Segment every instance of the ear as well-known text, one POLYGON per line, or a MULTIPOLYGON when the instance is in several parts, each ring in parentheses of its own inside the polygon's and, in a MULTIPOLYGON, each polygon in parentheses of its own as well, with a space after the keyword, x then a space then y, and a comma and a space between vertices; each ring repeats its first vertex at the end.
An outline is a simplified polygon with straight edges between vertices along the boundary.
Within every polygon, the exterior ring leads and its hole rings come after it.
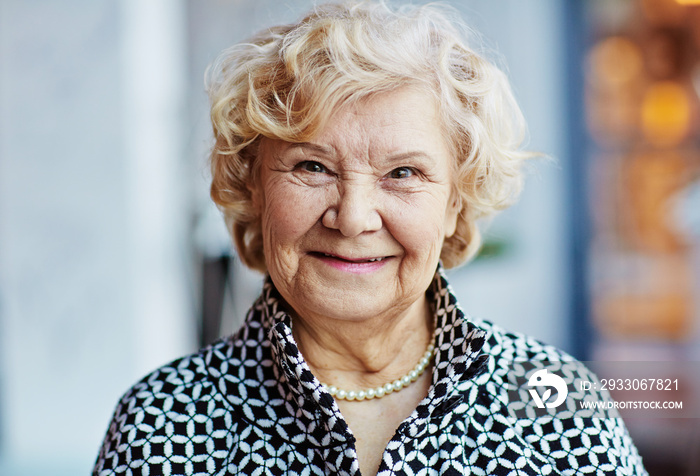
POLYGON ((455 234, 457 222, 462 206, 462 200, 457 191, 453 189, 450 196, 445 216, 445 225, 444 229, 445 233, 445 239, 449 238, 455 234))

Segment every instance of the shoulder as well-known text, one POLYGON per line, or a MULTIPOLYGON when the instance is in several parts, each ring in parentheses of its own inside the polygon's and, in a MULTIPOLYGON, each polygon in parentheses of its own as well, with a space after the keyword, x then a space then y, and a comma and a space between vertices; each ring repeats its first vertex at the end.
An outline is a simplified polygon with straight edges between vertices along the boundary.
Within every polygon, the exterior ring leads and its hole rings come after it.
POLYGON ((569 354, 555 346, 545 343, 531 336, 519 332, 509 331, 488 320, 469 318, 472 323, 486 333, 483 351, 496 359, 504 359, 512 361, 528 361, 533 360, 558 362, 575 361, 576 359, 569 354))
POLYGON ((490 395, 488 401, 500 401, 501 416, 512 423, 517 434, 537 453, 564 474, 578 474, 571 468, 585 472, 596 469, 602 474, 621 475, 646 475, 641 459, 622 419, 616 414, 597 415, 584 412, 577 405, 584 399, 603 399, 603 394, 582 395, 575 383, 579 380, 596 380, 595 375, 585 364, 558 348, 521 333, 508 331, 488 321, 476 319, 469 320, 486 333, 482 352, 489 356, 488 369, 478 377, 477 384, 490 395), (524 410, 534 406, 531 394, 531 373, 543 368, 562 377, 568 389, 567 397, 556 410, 531 413, 524 410))
MULTIPOLYGON (((186 442, 195 436, 208 436, 201 441, 216 439, 214 429, 231 428, 232 418, 228 403, 216 388, 215 374, 218 370, 212 361, 218 361, 218 368, 230 360, 233 345, 231 340, 222 340, 193 354, 174 360, 151 373, 132 386, 119 400, 99 454, 93 475, 117 474, 134 464, 151 464, 151 460, 164 460, 168 456, 187 451, 186 442)), ((209 441, 208 445, 214 444, 215 449, 210 456, 216 458, 216 448, 221 452, 220 458, 225 458, 225 442, 209 441)))
MULTIPOLYGON (((511 413, 515 407, 512 402, 517 401, 524 408, 528 410, 536 404, 532 396, 532 388, 551 388, 550 395, 554 393, 566 393, 568 397, 563 401, 552 398, 550 403, 558 402, 555 410, 543 413, 561 417, 568 415, 579 416, 583 413, 576 408, 581 396, 579 391, 581 381, 596 381, 597 377, 585 364, 557 347, 543 342, 533 337, 517 332, 508 331, 493 323, 483 320, 472 320, 473 324, 485 333, 482 351, 488 358, 484 373, 477 380, 477 384, 488 384, 494 397, 504 403, 511 413)), ((516 417, 533 416, 528 413, 516 412, 516 417)), ((586 397, 600 399, 604 396, 599 393, 586 397)), ((543 412, 535 412, 539 417, 543 412)))

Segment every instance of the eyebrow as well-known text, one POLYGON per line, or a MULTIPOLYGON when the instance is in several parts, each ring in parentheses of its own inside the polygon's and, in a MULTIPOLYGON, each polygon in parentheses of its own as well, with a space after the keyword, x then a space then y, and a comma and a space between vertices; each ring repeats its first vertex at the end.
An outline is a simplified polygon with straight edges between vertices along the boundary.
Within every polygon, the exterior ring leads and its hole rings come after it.
POLYGON ((388 156, 387 159, 391 162, 400 162, 404 160, 411 159, 417 159, 426 160, 431 162, 435 161, 434 157, 427 153, 422 151, 410 151, 388 156))
MULTIPOLYGON (((399 163, 406 160, 417 159, 423 162, 427 162, 431 164, 435 164, 435 158, 427 152, 418 150, 409 151, 388 155, 385 158, 388 163, 391 164, 399 163)), ((320 144, 309 142, 290 143, 289 149, 304 149, 324 155, 328 156, 337 155, 337 151, 334 146, 320 144)))
POLYGON ((298 143, 292 143, 289 148, 292 149, 307 149, 323 154, 327 155, 331 155, 335 153, 335 148, 314 143, 306 142, 302 142, 298 143))

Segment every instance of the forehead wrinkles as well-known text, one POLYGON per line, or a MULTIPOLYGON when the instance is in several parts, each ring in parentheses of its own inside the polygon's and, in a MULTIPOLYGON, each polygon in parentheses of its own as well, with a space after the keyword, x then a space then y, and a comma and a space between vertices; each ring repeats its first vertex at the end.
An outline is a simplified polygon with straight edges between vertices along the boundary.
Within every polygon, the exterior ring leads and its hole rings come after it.
POLYGON ((376 139, 372 133, 373 129, 371 115, 359 113, 355 108, 340 111, 322 132, 316 141, 322 147, 332 150, 334 158, 342 168, 351 171, 365 171, 372 161, 374 153, 380 152, 383 147, 372 144, 376 139))
MULTIPOLYGON (((424 149, 425 144, 422 138, 416 141, 416 137, 424 134, 418 125, 406 120, 401 114, 384 114, 377 108, 367 109, 355 106, 339 112, 312 144, 312 149, 332 151, 332 156, 347 170, 365 170, 368 166, 374 168, 381 166, 385 159, 424 149)), ((430 151, 423 150, 426 154, 430 151)))

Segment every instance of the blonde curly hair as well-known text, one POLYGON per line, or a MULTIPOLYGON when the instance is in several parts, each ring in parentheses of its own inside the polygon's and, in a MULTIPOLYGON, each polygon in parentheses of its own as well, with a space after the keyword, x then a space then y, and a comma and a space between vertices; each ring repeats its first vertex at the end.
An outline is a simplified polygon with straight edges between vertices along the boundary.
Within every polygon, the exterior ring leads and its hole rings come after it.
POLYGON ((480 236, 476 220, 512 204, 522 186, 521 162, 535 154, 520 149, 525 133, 525 123, 505 75, 465 42, 459 26, 447 18, 455 13, 435 5, 391 7, 382 1, 320 5, 297 23, 272 27, 223 52, 207 72, 207 87, 211 103, 211 118, 215 140, 210 157, 212 176, 211 197, 222 210, 242 262, 252 269, 266 271, 262 239, 261 217, 252 205, 252 188, 256 186, 259 167, 257 149, 262 136, 292 142, 306 142, 319 132, 330 116, 342 106, 372 95, 410 85, 428 91, 437 101, 444 131, 455 160, 454 188, 460 199, 461 207, 455 233, 444 241, 441 256, 444 266, 450 268, 466 262, 479 248, 480 236))

